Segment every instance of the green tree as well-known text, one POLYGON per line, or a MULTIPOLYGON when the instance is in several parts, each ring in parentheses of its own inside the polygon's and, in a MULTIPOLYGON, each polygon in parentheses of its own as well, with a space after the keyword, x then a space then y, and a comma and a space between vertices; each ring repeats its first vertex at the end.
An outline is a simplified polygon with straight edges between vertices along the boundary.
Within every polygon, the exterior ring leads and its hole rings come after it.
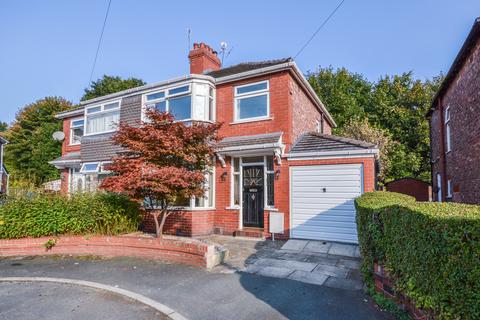
POLYGON ((389 155, 392 167, 385 174, 385 182, 404 177, 414 177, 429 181, 430 177, 430 163, 429 126, 425 115, 429 108, 433 97, 443 79, 443 75, 422 81, 414 78, 412 72, 391 76, 385 76, 375 82, 370 82, 359 74, 350 72, 344 68, 335 70, 328 68, 321 68, 316 72, 308 75, 309 81, 336 121, 338 125, 334 132, 340 134, 350 122, 368 119, 369 125, 382 130, 395 142, 395 148, 389 155))
POLYGON ((81 99, 81 101, 87 100, 103 96, 124 90, 144 85, 146 84, 143 80, 131 77, 132 78, 124 79, 118 76, 109 76, 105 75, 101 78, 96 81, 92 81, 89 88, 84 89, 84 94, 81 99))
POLYGON ((61 130, 62 126, 62 122, 54 117, 55 114, 72 108, 72 104, 63 98, 59 97, 46 97, 22 108, 17 114, 14 122, 5 134, 6 139, 9 140, 9 144, 5 146, 5 163, 16 179, 21 180, 26 180, 37 185, 49 180, 58 178, 59 174, 58 170, 47 162, 61 155, 61 142, 55 141, 52 137, 53 132, 61 130))
POLYGON ((0 122, 0 132, 5 132, 8 128, 8 124, 5 122, 0 122))

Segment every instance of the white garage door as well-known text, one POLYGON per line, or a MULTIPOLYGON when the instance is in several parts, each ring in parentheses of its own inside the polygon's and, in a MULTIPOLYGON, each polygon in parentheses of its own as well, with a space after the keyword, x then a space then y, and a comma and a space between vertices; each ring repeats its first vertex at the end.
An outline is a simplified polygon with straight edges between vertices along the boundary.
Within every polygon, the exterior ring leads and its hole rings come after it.
POLYGON ((291 237, 296 238, 358 243, 355 219, 356 212, 354 205, 354 199, 363 193, 363 169, 361 164, 342 164, 338 165, 327 165, 291 167, 291 237))

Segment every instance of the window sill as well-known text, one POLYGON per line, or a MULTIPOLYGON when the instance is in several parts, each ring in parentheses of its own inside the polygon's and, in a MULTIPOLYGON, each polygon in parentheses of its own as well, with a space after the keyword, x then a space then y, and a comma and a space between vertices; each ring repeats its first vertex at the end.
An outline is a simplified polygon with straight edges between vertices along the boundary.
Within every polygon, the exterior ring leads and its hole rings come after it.
POLYGON ((224 209, 229 210, 240 210, 240 207, 238 206, 230 206, 232 207, 227 207, 224 209))
POLYGON ((280 210, 274 207, 265 207, 264 210, 273 212, 277 212, 280 210))
POLYGON ((113 130, 101 132, 97 132, 95 133, 85 134, 84 137, 86 137, 100 135, 108 133, 112 133, 118 131, 117 129, 113 130))
POLYGON ((78 146, 82 144, 80 143, 77 143, 73 144, 69 144, 67 145, 68 147, 73 146, 78 146))
POLYGON ((268 121, 273 120, 273 117, 263 117, 259 118, 254 118, 242 120, 237 120, 233 122, 228 123, 232 125, 237 124, 249 123, 251 122, 268 121))

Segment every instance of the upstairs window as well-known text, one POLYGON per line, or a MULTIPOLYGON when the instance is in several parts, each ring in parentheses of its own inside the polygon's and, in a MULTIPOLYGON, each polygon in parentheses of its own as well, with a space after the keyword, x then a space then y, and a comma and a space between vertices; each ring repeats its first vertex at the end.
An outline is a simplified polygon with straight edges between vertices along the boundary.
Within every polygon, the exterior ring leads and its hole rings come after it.
POLYGON ((192 119, 192 106, 191 89, 190 85, 184 85, 182 86, 148 94, 145 96, 146 106, 149 108, 154 108, 162 112, 168 112, 172 114, 176 120, 188 120, 192 119))
POLYGON ((235 97, 234 120, 236 121, 261 119, 269 116, 269 81, 264 81, 235 87, 235 97))
POLYGON ((98 106, 91 107, 86 109, 86 135, 96 134, 110 132, 114 131, 117 129, 120 116, 120 101, 105 104, 98 106))
POLYGON ((450 116, 450 107, 447 107, 445 111, 445 122, 446 148, 446 152, 450 152, 451 150, 451 135, 450 116))
POLYGON ((70 145, 75 145, 80 144, 82 138, 84 134, 84 119, 75 119, 77 120, 72 120, 70 124, 70 145))

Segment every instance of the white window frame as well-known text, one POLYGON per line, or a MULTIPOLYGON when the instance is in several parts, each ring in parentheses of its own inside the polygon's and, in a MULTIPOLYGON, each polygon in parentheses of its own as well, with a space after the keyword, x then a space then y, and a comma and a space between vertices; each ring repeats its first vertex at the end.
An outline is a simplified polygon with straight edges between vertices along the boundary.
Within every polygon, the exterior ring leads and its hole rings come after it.
POLYGON ((234 87, 234 123, 248 122, 252 121, 256 121, 270 118, 270 99, 269 84, 269 80, 265 80, 257 82, 250 83, 234 87), (262 116, 239 119, 239 109, 238 111, 239 106, 238 101, 244 98, 249 98, 258 96, 267 95, 267 106, 266 115, 262 116), (241 88, 259 84, 263 83, 267 83, 266 89, 258 90, 256 91, 239 94, 237 92, 238 89, 241 88))
MULTIPOLYGON (((194 120, 192 118, 194 110, 193 109, 194 97, 192 87, 192 83, 185 83, 170 87, 166 87, 161 89, 148 92, 143 94, 142 101, 143 107, 145 111, 152 108, 155 108, 155 104, 165 101, 165 111, 170 112, 169 100, 177 97, 190 95, 191 99, 190 108, 190 118, 178 120, 178 121, 182 121, 186 122, 194 120), (164 97, 151 100, 147 100, 147 96, 152 94, 164 92, 164 97), (188 90, 180 93, 172 94, 167 93, 170 91, 182 87, 186 87, 184 86, 189 86, 188 90)), ((142 121, 147 121, 146 117, 144 116, 144 112, 142 112, 142 121)))
MULTIPOLYGON (((216 191, 215 187, 216 181, 215 177, 216 177, 215 173, 216 173, 215 167, 214 165, 211 169, 212 178, 213 182, 212 187, 213 191, 212 192, 212 204, 210 207, 209 203, 209 199, 208 195, 209 189, 205 190, 204 201, 204 206, 198 206, 198 208, 195 204, 196 197, 192 197, 190 200, 190 206, 188 209, 193 211, 197 210, 211 210, 215 209, 215 191, 216 191)), ((208 186, 210 181, 209 180, 210 178, 208 173, 206 174, 205 175, 205 181, 207 186, 208 186)))
POLYGON ((447 181, 447 193, 446 198, 451 198, 453 197, 452 192, 452 182, 449 178, 447 181))
POLYGON ((445 115, 444 119, 445 125, 446 146, 446 153, 452 152, 451 151, 451 130, 450 121, 451 117, 450 112, 450 106, 448 106, 445 110, 445 115))
POLYGON ((101 168, 102 164, 101 162, 86 162, 84 163, 83 163, 79 172, 83 174, 89 174, 100 173, 101 168), (84 168, 88 165, 94 165, 92 164, 96 164, 96 169, 94 170, 87 170, 84 168))
POLYGON ((107 133, 114 132, 118 130, 118 124, 116 124, 116 128, 112 130, 100 131, 101 132, 88 133, 87 127, 88 123, 87 118, 92 115, 96 115, 109 113, 113 111, 118 111, 120 115, 121 103, 121 99, 118 100, 114 100, 102 103, 103 104, 93 105, 85 108, 84 123, 84 136, 90 136, 107 133), (118 103, 118 107, 112 109, 104 110, 105 106, 109 105, 114 103, 118 103), (88 112, 89 109, 98 108, 96 107, 100 107, 100 111, 89 113, 88 112))
POLYGON ((70 146, 78 145, 81 144, 81 141, 74 143, 72 143, 73 139, 73 129, 79 128, 82 127, 83 129, 83 135, 85 135, 85 118, 83 117, 81 118, 76 118, 71 120, 70 123, 69 143, 70 146), (73 125, 74 121, 84 120, 83 121, 83 126, 76 125, 76 126, 73 125))

